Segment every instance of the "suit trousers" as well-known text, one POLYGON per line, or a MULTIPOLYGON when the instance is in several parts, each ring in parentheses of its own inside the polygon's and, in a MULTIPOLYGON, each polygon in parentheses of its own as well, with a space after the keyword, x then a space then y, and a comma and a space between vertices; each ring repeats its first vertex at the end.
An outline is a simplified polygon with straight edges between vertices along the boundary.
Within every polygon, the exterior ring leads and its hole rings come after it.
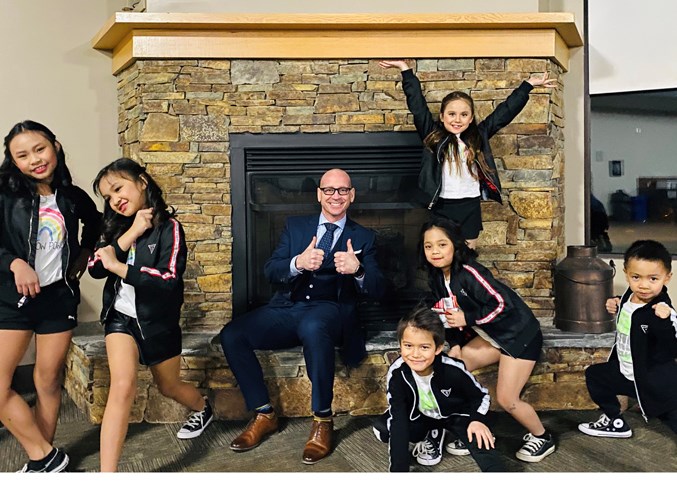
POLYGON ((331 409, 333 397, 333 386, 335 370, 335 349, 342 339, 342 328, 339 318, 339 304, 332 301, 317 300, 295 302, 290 306, 276 306, 266 305, 234 319, 223 328, 220 334, 220 340, 226 359, 239 385, 248 409, 252 410, 271 402, 265 383, 261 366, 255 354, 255 350, 276 350, 302 346, 307 371, 312 387, 311 405, 313 412, 324 412, 331 409))

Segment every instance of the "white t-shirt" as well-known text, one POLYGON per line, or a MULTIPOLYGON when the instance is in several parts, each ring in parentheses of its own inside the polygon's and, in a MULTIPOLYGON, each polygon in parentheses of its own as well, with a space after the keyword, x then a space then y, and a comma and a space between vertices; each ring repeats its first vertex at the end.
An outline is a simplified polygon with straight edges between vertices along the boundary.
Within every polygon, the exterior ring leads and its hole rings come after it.
MULTIPOLYGON (((457 135, 459 154, 462 160, 458 166, 453 159, 453 153, 451 143, 448 147, 448 152, 443 165, 442 172, 442 187, 439 197, 446 199, 450 199, 471 198, 480 196, 480 185, 478 181, 468 168, 467 164, 467 149, 465 145, 457 135)), ((472 166, 477 171, 475 165, 472 166)))
POLYGON ((629 298, 622 306, 616 325, 617 332, 616 349, 621 373, 630 381, 634 381, 634 375, 630 341, 630 334, 632 315, 637 309, 641 308, 645 304, 639 303, 632 303, 629 298))
POLYGON ((40 196, 40 201, 35 263, 35 270, 38 276, 40 286, 46 286, 63 279, 62 264, 62 254, 66 243, 67 237, 65 222, 56 202, 56 194, 40 196))
POLYGON ((431 385, 432 373, 426 376, 419 375, 412 370, 412 373, 416 383, 419 397, 419 403, 418 407, 421 412, 428 417, 436 419, 441 419, 442 417, 439 406, 432 392, 431 385))
MULTIPOLYGON (((133 318, 137 318, 137 315, 135 303, 135 288, 131 285, 127 284, 123 281, 116 297, 114 307, 117 311, 133 318)), ((133 265, 135 261, 136 245, 135 241, 129 249, 126 265, 133 265)))

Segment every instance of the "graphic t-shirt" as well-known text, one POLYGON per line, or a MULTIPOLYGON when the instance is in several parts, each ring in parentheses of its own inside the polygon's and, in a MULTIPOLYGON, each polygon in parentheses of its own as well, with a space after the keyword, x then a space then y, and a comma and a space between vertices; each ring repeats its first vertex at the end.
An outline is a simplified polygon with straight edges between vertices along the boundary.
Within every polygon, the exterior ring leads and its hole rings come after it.
POLYGON ((56 203, 56 194, 40 196, 40 200, 35 262, 35 270, 38 276, 40 286, 46 286, 63 279, 62 264, 62 254, 65 246, 67 233, 64 218, 56 203))
POLYGON ((630 333, 632 318, 632 314, 638 309, 645 305, 641 303, 632 303, 629 298, 623 305, 616 324, 617 334, 616 349, 621 372, 629 381, 634 381, 633 363, 631 354, 630 337, 630 333))
MULTIPOLYGON (((116 297, 114 308, 119 312, 134 318, 137 318, 137 314, 135 304, 135 288, 131 285, 128 284, 123 281, 116 297)), ((126 262, 127 265, 133 265, 135 262, 136 242, 134 242, 129 250, 126 262)))
POLYGON ((439 406, 433 394, 431 387, 431 380, 434 373, 424 376, 418 375, 416 372, 412 371, 417 387, 419 399, 419 403, 418 407, 421 412, 428 417, 436 419, 441 419, 442 417, 439 406))

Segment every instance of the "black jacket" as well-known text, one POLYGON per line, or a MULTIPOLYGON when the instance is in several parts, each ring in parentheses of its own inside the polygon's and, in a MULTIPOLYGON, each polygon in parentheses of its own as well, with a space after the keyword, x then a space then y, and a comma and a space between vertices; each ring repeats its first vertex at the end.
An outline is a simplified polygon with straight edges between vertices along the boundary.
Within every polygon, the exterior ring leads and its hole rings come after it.
MULTIPOLYGON (((0 298, 9 303, 17 303, 21 296, 16 289, 14 276, 9 268, 14 259, 19 258, 25 261, 34 269, 37 243, 40 199, 38 195, 24 196, 4 190, 0 194, 0 298)), ((57 207, 63 216, 67 233, 66 246, 62 255, 62 273, 65 281, 75 296, 79 300, 79 282, 68 279, 68 271, 79 254, 82 248, 93 250, 99 234, 101 215, 94 202, 85 191, 75 185, 55 190, 57 207), (81 221, 83 225, 81 239, 79 226, 81 221)))
MULTIPOLYGON (((492 152, 489 143, 489 139, 514 119, 526 105, 529 99, 529 94, 533 87, 530 83, 524 81, 477 126, 481 137, 481 151, 489 168, 494 172, 486 175, 477 165, 480 178, 480 186, 482 199, 486 200, 491 199, 502 204, 501 191, 501 186, 492 152)), ((442 169, 447 147, 453 134, 449 134, 440 141, 434 153, 426 149, 423 150, 422 163, 418 181, 420 192, 417 199, 430 209, 436 202, 441 191, 442 177, 442 169)), ((409 109, 413 115, 417 131, 422 140, 437 128, 445 129, 439 121, 439 116, 433 116, 423 95, 420 82, 412 70, 402 71, 402 83, 409 109)))
MULTIPOLYGON (((632 315, 630 334, 630 343, 636 391, 639 404, 644 416, 658 416, 669 411, 677 410, 677 345, 677 316, 673 310, 670 317, 663 319, 657 316, 652 306, 663 301, 672 307, 672 305, 665 286, 661 293, 649 303, 636 310, 632 315)), ((623 305, 630 297, 632 293, 629 288, 622 297, 618 310, 617 319, 623 305)), ((618 356, 616 352, 616 344, 614 344, 608 361, 618 363, 618 356)))
MULTIPOLYGON (((467 327, 462 331, 456 328, 447 329, 450 344, 464 344, 464 333, 470 326, 478 326, 502 348, 513 356, 518 356, 536 336, 540 329, 540 324, 531 310, 514 290, 495 278, 489 270, 476 261, 463 266, 460 272, 452 272, 450 288, 465 316, 467 327)), ((442 271, 437 269, 430 285, 436 301, 448 295, 442 271)))
MULTIPOLYGON (((446 418, 457 415, 469 417, 469 421, 479 421, 486 424, 486 418, 490 405, 490 397, 487 389, 481 386, 475 378, 465 367, 463 362, 440 353, 436 357, 433 364, 433 375, 431 379, 431 390, 439 406, 441 415, 446 418)), ((409 435, 409 423, 423 415, 418 408, 419 403, 418 390, 411 369, 400 356, 390 367, 386 379, 388 407, 387 425, 389 432, 390 472, 408 472, 410 455, 408 451, 409 435)))
MULTIPOLYGON (((134 265, 128 265, 127 275, 124 282, 135 288, 137 322, 144 339, 158 334, 172 327, 178 326, 184 291, 183 274, 186 267, 187 250, 184 233, 181 225, 175 218, 170 218, 160 226, 151 228, 137 239, 134 265)), ((90 275, 95 279, 106 278, 103 294, 103 306, 101 314, 101 321, 104 325, 108 315, 112 309, 121 283, 121 278, 105 269, 99 257, 92 257, 88 266, 90 275)), ((128 252, 121 251, 116 239, 113 244, 118 261, 126 263, 128 252)), ((105 247, 104 243, 99 243, 96 248, 105 247)))

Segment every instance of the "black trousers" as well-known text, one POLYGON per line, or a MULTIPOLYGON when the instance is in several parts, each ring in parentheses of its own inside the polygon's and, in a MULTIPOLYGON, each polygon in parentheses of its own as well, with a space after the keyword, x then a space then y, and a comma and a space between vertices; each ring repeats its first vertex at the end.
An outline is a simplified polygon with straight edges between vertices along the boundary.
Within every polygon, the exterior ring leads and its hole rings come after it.
MULTIPOLYGON (((429 431, 435 429, 447 429, 452 434, 452 438, 448 440, 460 439, 465 443, 471 455, 478 465, 481 471, 486 472, 506 472, 507 470, 501 458, 501 455, 494 449, 478 448, 477 439, 473 436, 472 442, 468 441, 467 429, 470 422, 468 417, 460 416, 453 416, 447 419, 433 419, 422 414, 419 418, 409 423, 409 442, 418 442, 423 441, 429 431)), ((389 434, 386 421, 388 417, 388 411, 377 418, 374 423, 374 428, 379 431, 381 440, 385 442, 389 439, 389 434)))
MULTIPOLYGON (((587 387, 591 398, 609 418, 618 417, 621 413, 621 407, 616 395, 620 395, 637 398, 634 382, 627 379, 620 371, 618 363, 612 363, 611 362, 590 365, 585 371, 587 387)), ((668 426, 673 432, 677 433, 677 410, 672 410, 657 417, 668 426)))

